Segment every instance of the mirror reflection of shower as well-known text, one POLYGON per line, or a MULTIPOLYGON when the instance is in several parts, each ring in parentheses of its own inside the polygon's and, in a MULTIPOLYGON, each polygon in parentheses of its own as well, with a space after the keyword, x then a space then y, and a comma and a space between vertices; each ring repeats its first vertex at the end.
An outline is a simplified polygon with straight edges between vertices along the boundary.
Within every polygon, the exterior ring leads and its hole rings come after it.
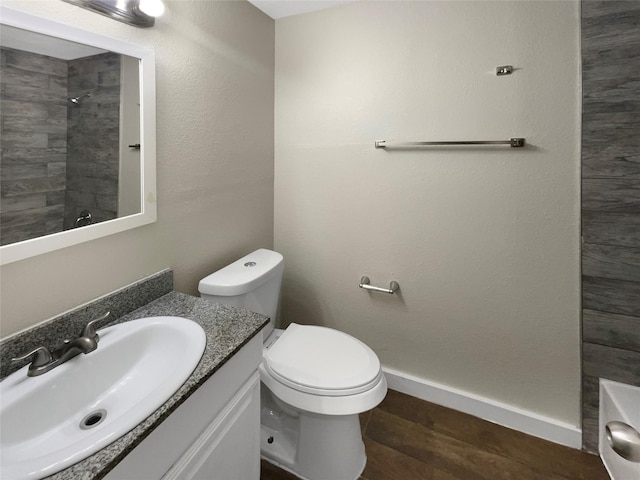
POLYGON ((67 62, 66 119, 66 145, 60 147, 66 149, 63 230, 68 230, 118 218, 119 169, 120 157, 120 118, 122 78, 121 55, 110 52, 73 59, 67 62), (91 222, 86 219, 85 211, 91 211, 91 222))
POLYGON ((127 146, 140 143, 140 59, 113 52, 63 41, 57 42, 51 38, 2 24, 0 39, 2 62, 0 69, 0 134, 2 146, 0 153, 0 169, 2 214, 0 218, 0 245, 3 246, 58 233, 78 227, 112 220, 141 212, 141 151, 127 146), (5 108, 5 101, 16 101, 16 81, 30 87, 19 100, 29 104, 24 108, 5 108), (4 64, 7 56, 11 57, 10 66, 4 64), (85 209, 91 213, 91 220, 83 213, 85 209), (6 163, 21 166, 3 168, 6 163), (25 121, 28 116, 39 121, 25 121), (12 89, 4 88, 11 83, 12 89))
POLYGON ((84 97, 89 98, 91 97, 91 93, 86 93, 77 97, 69 98, 68 100, 72 103, 78 105, 79 105, 84 97))

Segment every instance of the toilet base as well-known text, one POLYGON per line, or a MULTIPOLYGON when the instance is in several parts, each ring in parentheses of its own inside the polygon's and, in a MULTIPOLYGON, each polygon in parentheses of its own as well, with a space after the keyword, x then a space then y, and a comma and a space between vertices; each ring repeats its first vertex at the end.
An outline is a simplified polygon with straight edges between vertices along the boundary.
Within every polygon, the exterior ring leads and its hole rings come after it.
POLYGON ((265 386, 261 384, 261 454, 264 459, 305 480, 357 480, 366 465, 366 457, 358 415, 320 415, 308 412, 303 412, 274 399, 273 395, 265 386))

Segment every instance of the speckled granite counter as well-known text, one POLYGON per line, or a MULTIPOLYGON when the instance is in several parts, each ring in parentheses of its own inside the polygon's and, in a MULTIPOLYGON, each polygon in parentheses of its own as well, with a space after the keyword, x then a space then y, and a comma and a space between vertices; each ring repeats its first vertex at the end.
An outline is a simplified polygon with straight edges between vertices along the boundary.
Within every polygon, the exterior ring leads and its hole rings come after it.
POLYGON ((266 325, 269 320, 265 316, 223 305, 210 303, 198 298, 175 292, 171 292, 148 304, 118 319, 110 325, 145 317, 158 316, 179 316, 193 320, 202 326, 207 336, 207 343, 202 359, 189 378, 169 400, 139 425, 108 446, 82 461, 62 471, 48 477, 47 479, 63 480, 98 479, 102 478, 175 410, 244 345, 266 325))

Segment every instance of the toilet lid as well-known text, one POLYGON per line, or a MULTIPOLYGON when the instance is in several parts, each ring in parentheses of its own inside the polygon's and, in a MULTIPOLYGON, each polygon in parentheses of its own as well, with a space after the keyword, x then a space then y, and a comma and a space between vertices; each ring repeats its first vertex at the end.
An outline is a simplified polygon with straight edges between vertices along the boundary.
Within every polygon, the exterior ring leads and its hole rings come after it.
POLYGON ((305 391, 313 390, 334 392, 348 391, 377 382, 381 374, 380 363, 375 353, 364 343, 349 335, 326 327, 302 325, 292 323, 275 343, 264 355, 264 364, 268 371, 277 379, 291 387, 305 391))

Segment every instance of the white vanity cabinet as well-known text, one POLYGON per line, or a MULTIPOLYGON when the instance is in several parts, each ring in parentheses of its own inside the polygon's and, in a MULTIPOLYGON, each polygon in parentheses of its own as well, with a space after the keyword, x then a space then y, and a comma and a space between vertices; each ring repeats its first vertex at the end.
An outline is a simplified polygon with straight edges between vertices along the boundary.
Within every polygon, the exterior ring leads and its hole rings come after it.
POLYGON ((260 393, 258 367, 262 357, 262 335, 258 334, 229 360, 113 469, 106 476, 106 480, 127 480, 134 479, 155 480, 197 480, 259 480, 260 474, 260 393))

